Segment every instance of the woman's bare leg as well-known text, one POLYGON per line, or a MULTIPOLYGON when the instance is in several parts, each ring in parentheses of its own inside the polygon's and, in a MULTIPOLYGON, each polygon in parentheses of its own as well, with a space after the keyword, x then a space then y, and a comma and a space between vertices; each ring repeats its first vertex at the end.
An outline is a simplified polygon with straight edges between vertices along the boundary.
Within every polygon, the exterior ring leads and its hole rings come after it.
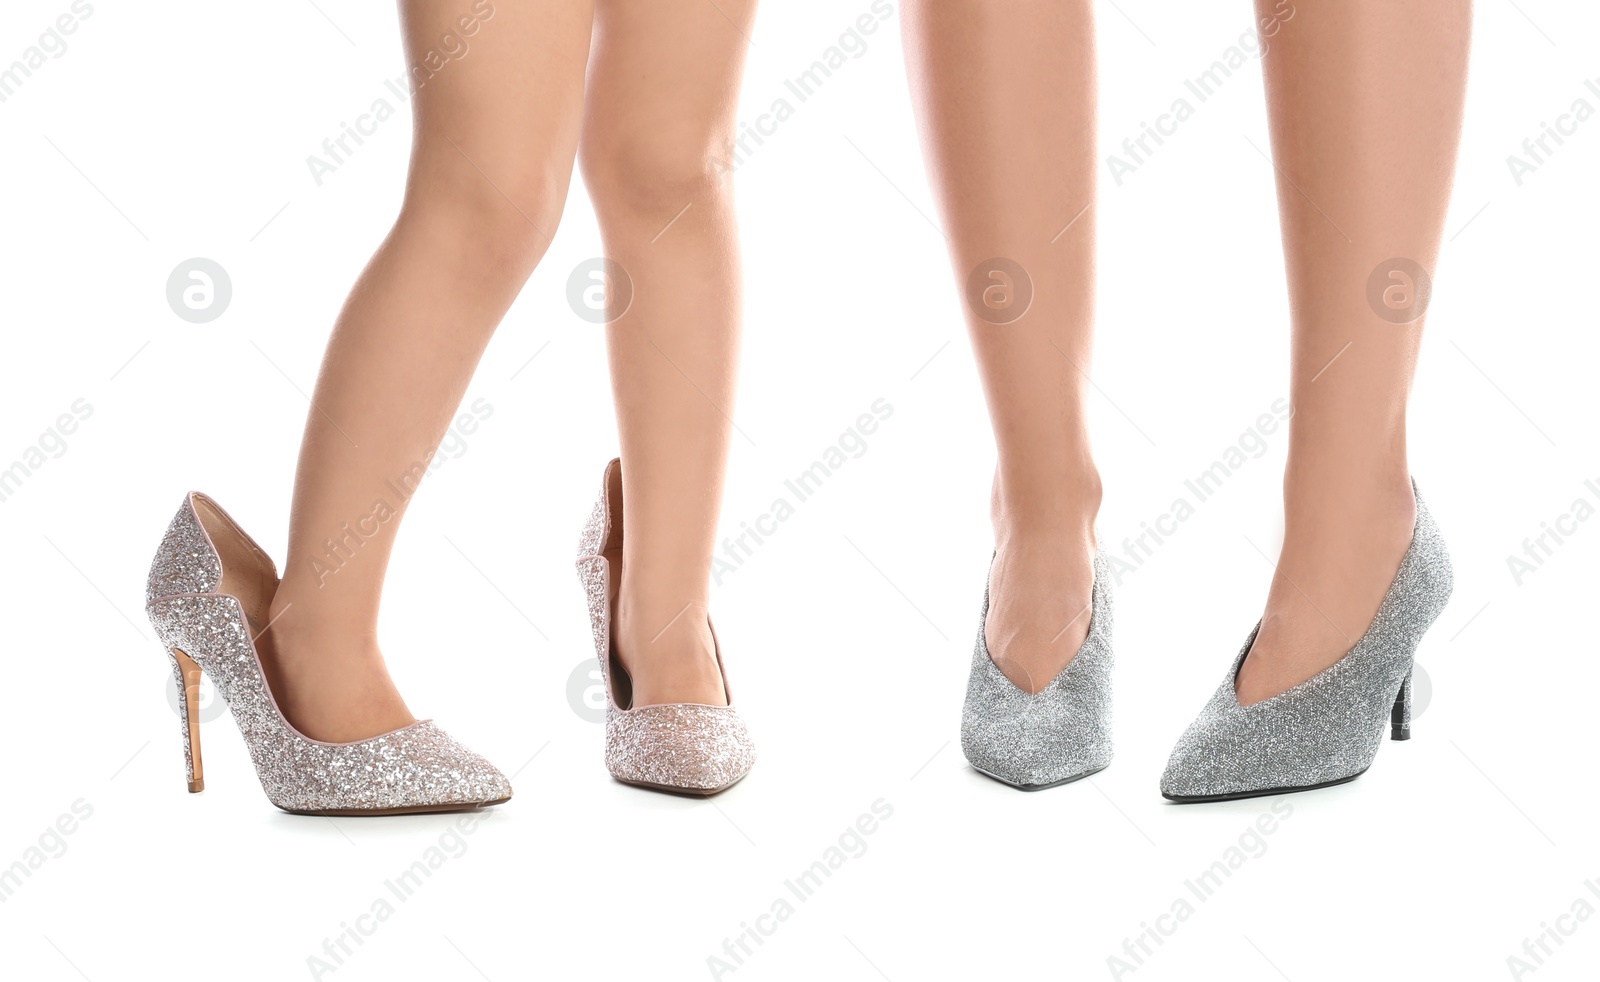
MULTIPOLYGON (((1469 0, 1407 5, 1375 0, 1347 0, 1336 4, 1295 4, 1295 17, 1281 24, 1264 61, 1291 304, 1292 354, 1290 450, 1284 485, 1285 539, 1260 631, 1235 685, 1242 704, 1257 702, 1310 677, 1339 659, 1369 627, 1410 540, 1415 516, 1404 440, 1406 404, 1423 322, 1394 323, 1407 316, 1405 279, 1391 278, 1390 259, 1408 259, 1432 271, 1445 218, 1459 138, 1472 15, 1469 0), (1373 274, 1390 287, 1389 303, 1369 301, 1368 284, 1373 274)), ((1278 0, 1256 0, 1259 15, 1273 17, 1278 0)))
POLYGON ((730 432, 738 345, 739 269, 731 184, 719 170, 733 131, 742 68, 755 0, 597 0, 595 42, 579 159, 610 256, 633 281, 633 306, 606 329, 621 447, 624 518, 624 550, 615 635, 618 654, 632 677, 634 705, 674 702, 726 703, 707 621, 710 574, 730 432))
POLYGON ((999 453, 991 506, 997 549, 990 575, 990 607, 985 630, 992 658, 1011 681, 1031 693, 1044 688, 1072 658, 1087 636, 1095 543, 1093 526, 1102 491, 1091 455, 1083 415, 1092 334, 1095 220, 1095 74, 1092 12, 1088 0, 906 0, 902 13, 908 69, 931 181, 939 198, 954 270, 967 301, 967 320, 999 453), (1019 319, 1013 319, 1031 281, 1031 305, 1019 319), (978 269, 996 257, 1017 265, 978 269))
POLYGON ((385 569, 409 493, 439 446, 493 330, 549 244, 562 209, 577 143, 593 0, 403 0, 401 7, 408 65, 438 68, 414 96, 415 135, 405 199, 395 225, 355 285, 336 324, 315 390, 297 469, 287 561, 265 640, 273 689, 290 719, 309 736, 334 742, 362 738, 404 725, 413 719, 389 677, 377 641, 377 618, 385 569), (461 23, 463 16, 479 20, 471 34, 461 23), (470 45, 457 61, 460 46, 447 33, 470 45))

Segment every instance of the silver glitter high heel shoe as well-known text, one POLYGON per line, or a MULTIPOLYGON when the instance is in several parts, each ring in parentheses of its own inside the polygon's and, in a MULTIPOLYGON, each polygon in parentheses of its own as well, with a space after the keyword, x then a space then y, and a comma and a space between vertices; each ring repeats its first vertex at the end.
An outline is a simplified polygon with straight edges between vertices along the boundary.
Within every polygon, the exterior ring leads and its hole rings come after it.
POLYGON ((387 733, 351 743, 328 743, 305 736, 284 717, 268 685, 255 643, 279 580, 273 561, 211 498, 191 492, 172 521, 156 553, 147 582, 147 614, 172 663, 177 683, 189 792, 204 790, 197 695, 202 673, 210 679, 239 726, 265 793, 275 806, 296 814, 354 816, 466 810, 505 802, 513 795, 510 782, 495 768, 426 719, 387 733))
POLYGON ((1367 631, 1342 659, 1320 673, 1278 695, 1246 707, 1239 704, 1234 684, 1261 625, 1253 630, 1215 694, 1178 741, 1159 784, 1164 797, 1179 802, 1219 801, 1320 788, 1352 781, 1370 767, 1381 741, 1383 724, 1390 721, 1392 740, 1410 739, 1413 656, 1422 636, 1448 602, 1453 582, 1451 562, 1438 529, 1414 485, 1416 517, 1413 536, 1392 583, 1367 631))
POLYGON ((961 740, 964 754, 973 767, 988 776, 1022 790, 1037 791, 1078 780, 1108 767, 1113 755, 1112 724, 1113 612, 1106 557, 1098 549, 1094 561, 1090 622, 1086 639, 1067 666, 1039 692, 1032 695, 1015 686, 995 664, 987 648, 985 628, 990 595, 986 587, 962 717, 961 740))
POLYGON ((744 723, 734 706, 713 627, 711 635, 728 705, 683 703, 631 706, 631 679, 617 658, 610 633, 614 599, 621 581, 623 519, 620 459, 613 459, 605 470, 600 495, 580 537, 576 567, 586 595, 597 658, 601 667, 607 696, 605 742, 605 761, 610 774, 620 782, 678 794, 711 795, 727 789, 744 777, 755 763, 755 749, 744 723))

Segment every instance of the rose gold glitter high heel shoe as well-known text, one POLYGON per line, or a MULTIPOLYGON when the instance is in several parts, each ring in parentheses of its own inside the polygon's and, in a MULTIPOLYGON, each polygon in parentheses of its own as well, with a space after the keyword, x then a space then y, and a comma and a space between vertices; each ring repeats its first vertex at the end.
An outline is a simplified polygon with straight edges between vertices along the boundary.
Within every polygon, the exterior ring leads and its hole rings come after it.
POLYGON ((512 796, 511 784, 496 768, 452 738, 430 720, 420 720, 388 733, 349 743, 330 743, 306 737, 284 717, 269 686, 255 643, 265 629, 260 625, 280 581, 272 560, 213 500, 196 492, 187 496, 159 546, 147 583, 147 613, 170 659, 182 697, 179 701, 189 792, 204 790, 196 690, 204 672, 237 721, 265 793, 275 806, 297 814, 356 816, 464 810, 505 802, 512 796))
POLYGON ((620 459, 613 459, 606 468, 599 498, 583 530, 578 547, 577 570, 587 598, 593 636, 607 694, 605 756, 608 771, 620 782, 678 794, 711 795, 727 789, 744 777, 755 763, 755 748, 733 702, 713 628, 712 637, 728 705, 683 703, 631 706, 631 679, 616 656, 610 633, 614 601, 621 579, 623 521, 620 459))

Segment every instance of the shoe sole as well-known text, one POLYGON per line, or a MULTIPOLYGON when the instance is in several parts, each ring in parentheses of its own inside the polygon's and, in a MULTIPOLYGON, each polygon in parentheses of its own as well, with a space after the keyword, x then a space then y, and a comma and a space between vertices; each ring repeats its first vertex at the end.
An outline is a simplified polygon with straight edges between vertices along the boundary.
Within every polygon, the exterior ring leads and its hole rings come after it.
POLYGON ((648 782, 628 780, 612 775, 614 780, 625 785, 682 797, 699 798, 710 797, 725 791, 734 786, 744 779, 743 775, 734 781, 715 788, 694 788, 666 785, 648 782))
POLYGON ((380 809, 345 808, 308 810, 290 809, 283 809, 286 813, 308 816, 335 817, 377 817, 416 814, 443 813, 474 811, 502 804, 512 799, 511 795, 504 798, 491 801, 457 804, 422 805, 380 809))
POLYGON ((1187 796, 1174 795, 1162 792, 1164 798, 1179 804, 1190 804, 1239 800, 1316 790, 1345 784, 1355 780, 1367 771, 1365 769, 1349 776, 1334 780, 1305 786, 1293 786, 1234 792, 1217 795, 1187 796))
POLYGON ((1045 783, 1027 784, 1017 783, 973 765, 969 762, 969 766, 979 773, 993 780, 1012 788, 1026 792, 1035 792, 1057 787, 1075 782, 1091 776, 1106 769, 1109 764, 1052 782, 1045 783))

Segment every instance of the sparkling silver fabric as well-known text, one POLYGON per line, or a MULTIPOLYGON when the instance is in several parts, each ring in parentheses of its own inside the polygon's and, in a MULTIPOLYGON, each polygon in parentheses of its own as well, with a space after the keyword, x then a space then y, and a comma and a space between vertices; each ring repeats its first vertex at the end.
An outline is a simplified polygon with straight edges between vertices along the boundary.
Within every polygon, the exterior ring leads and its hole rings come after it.
POLYGON ((1377 614, 1365 634, 1342 659, 1314 677, 1272 698, 1242 708, 1235 695, 1235 680, 1260 626, 1253 630, 1214 695, 1178 741, 1160 782, 1162 794, 1175 799, 1238 796, 1304 788, 1352 778, 1369 768, 1402 687, 1409 679, 1418 642, 1448 601, 1453 581, 1450 559, 1435 522, 1417 494, 1414 536, 1377 614))
POLYGON ((221 560, 203 529, 191 500, 187 497, 163 537, 148 575, 146 597, 147 604, 161 597, 190 594, 215 593, 222 576, 221 560))
MULTIPOLYGON (((244 738, 264 791, 273 804, 288 811, 306 812, 452 808, 497 803, 512 796, 510 782, 488 762, 456 741, 430 720, 421 720, 393 732, 350 743, 327 743, 304 736, 285 719, 267 685, 240 601, 232 596, 213 592, 221 574, 222 562, 200 524, 191 500, 187 498, 159 548, 150 576, 149 617, 164 647, 184 651, 201 669, 230 710, 244 738), (193 591, 171 595, 162 592, 175 587, 193 591)), ((189 733, 186 719, 183 728, 187 758, 189 733)))
POLYGON ((611 531, 612 507, 620 508, 620 502, 611 502, 607 493, 613 469, 621 465, 615 459, 608 466, 599 497, 581 533, 578 547, 577 572, 586 596, 596 654, 603 675, 606 694, 605 762, 610 773, 619 781, 670 790, 710 793, 724 789, 746 776, 756 760, 755 748, 741 715, 735 710, 718 648, 717 657, 730 705, 722 706, 688 703, 619 707, 613 695, 611 677, 609 562, 602 554, 611 531))
POLYGON ((1095 556, 1090 621, 1085 641, 1068 665, 1038 693, 1032 695, 1015 686, 993 662, 986 645, 985 626, 990 595, 986 586, 963 712, 961 734, 963 752, 973 767, 994 778, 1022 788, 1039 788, 1074 780, 1104 768, 1112 761, 1113 607, 1108 565, 1102 551, 1095 556))

